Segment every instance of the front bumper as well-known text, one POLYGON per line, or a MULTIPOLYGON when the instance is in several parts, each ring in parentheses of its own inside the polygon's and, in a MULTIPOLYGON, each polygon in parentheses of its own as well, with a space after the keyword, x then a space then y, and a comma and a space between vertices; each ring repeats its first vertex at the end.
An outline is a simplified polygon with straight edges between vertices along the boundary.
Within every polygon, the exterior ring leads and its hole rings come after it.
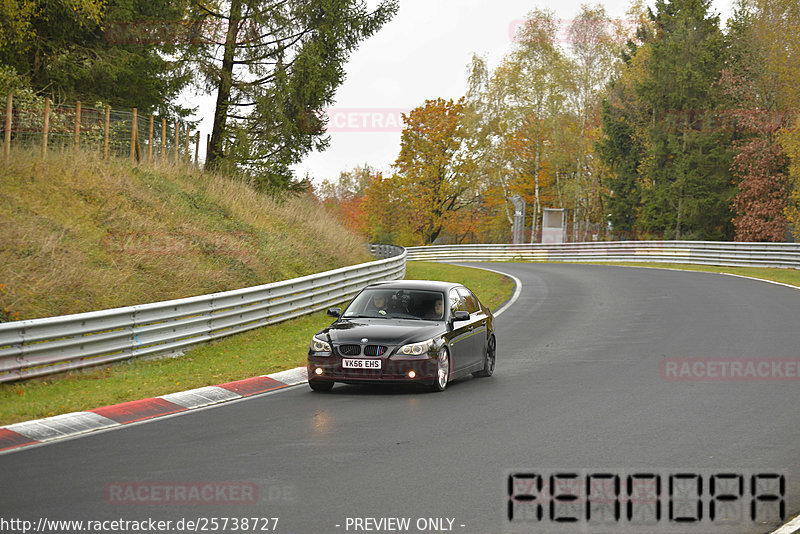
POLYGON ((308 380, 333 381, 350 383, 373 382, 385 382, 424 383, 433 381, 437 374, 437 355, 431 354, 420 357, 405 357, 394 355, 390 357, 372 358, 366 357, 349 359, 381 360, 381 370, 342 368, 342 358, 336 355, 328 356, 315 356, 310 354, 308 358, 308 380), (413 377, 408 374, 413 372, 413 377))

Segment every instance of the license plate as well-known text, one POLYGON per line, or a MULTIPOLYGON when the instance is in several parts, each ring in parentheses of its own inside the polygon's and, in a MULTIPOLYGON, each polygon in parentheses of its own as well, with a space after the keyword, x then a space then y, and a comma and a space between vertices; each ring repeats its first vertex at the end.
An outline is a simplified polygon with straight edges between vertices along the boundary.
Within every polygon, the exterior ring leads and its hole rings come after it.
POLYGON ((342 359, 342 368, 361 369, 381 369, 381 360, 377 359, 342 359))

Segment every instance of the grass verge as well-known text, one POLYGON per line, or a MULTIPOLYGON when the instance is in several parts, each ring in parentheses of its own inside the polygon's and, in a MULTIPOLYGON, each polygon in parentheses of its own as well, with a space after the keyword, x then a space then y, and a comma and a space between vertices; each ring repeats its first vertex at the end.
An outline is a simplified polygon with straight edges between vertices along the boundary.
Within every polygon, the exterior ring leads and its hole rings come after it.
MULTIPOLYGON (((261 328, 189 350, 181 358, 165 358, 157 360, 136 360, 87 371, 70 373, 54 377, 0 385, 0 425, 40 418, 134 400, 271 373, 304 365, 311 335, 331 322, 325 313, 316 313, 272 326, 261 328)), ((514 287, 512 280, 495 273, 471 268, 424 262, 408 262, 406 279, 433 279, 458 282, 470 287, 487 307, 495 309, 511 296, 514 287)))
POLYGON ((592 263, 595 264, 625 266, 655 268, 662 268, 693 271, 707 272, 726 273, 755 278, 764 279, 800 287, 800 270, 792 269, 765 268, 749 267, 729 267, 685 264, 659 263, 617 262, 611 263, 592 263))
POLYGON ((119 159, 103 160, 97 152, 53 152, 44 162, 38 152, 14 149, 9 162, 0 171, 0 321, 30 319, 98 310, 224 291, 303 276, 370 260, 364 239, 347 230, 310 195, 277 200, 238 180, 181 166, 165 165, 135 165, 119 159))

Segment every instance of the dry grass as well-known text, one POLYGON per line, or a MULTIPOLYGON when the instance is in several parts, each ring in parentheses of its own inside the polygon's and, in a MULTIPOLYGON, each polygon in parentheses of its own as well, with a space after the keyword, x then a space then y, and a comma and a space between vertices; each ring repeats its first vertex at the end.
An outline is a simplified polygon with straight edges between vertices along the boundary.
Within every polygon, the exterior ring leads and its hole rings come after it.
POLYGON ((0 307, 1 319, 26 319, 130 305, 221 291, 287 279, 370 260, 364 240, 346 231, 311 198, 290 198, 280 203, 240 182, 182 167, 133 166, 122 160, 102 161, 96 152, 50 154, 44 163, 37 152, 14 150, 10 163, 0 173, 0 307))

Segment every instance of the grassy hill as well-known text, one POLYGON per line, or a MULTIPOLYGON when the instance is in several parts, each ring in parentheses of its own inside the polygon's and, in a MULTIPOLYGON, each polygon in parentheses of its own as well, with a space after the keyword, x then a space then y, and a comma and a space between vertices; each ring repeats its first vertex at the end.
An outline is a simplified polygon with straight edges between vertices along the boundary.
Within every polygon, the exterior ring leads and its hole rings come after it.
POLYGON ((42 162, 39 152, 15 150, 0 172, 0 320, 27 319, 102 309, 204 294, 282 280, 371 260, 363 240, 345 229, 322 209, 313 197, 291 198, 280 203, 240 182, 184 167, 134 166, 123 160, 103 161, 96 152, 51 154, 42 162))

